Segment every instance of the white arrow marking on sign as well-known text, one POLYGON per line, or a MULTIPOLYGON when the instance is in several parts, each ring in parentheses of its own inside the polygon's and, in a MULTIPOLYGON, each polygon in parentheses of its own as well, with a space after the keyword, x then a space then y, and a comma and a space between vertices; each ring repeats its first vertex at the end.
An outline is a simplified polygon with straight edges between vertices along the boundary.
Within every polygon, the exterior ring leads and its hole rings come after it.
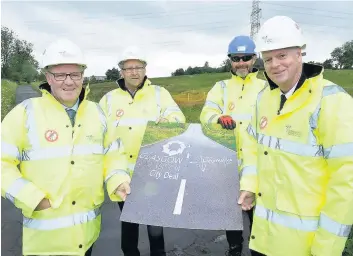
POLYGON ((182 179, 181 182, 177 198, 173 214, 176 215, 180 215, 181 213, 183 201, 185 189, 186 179, 182 179))

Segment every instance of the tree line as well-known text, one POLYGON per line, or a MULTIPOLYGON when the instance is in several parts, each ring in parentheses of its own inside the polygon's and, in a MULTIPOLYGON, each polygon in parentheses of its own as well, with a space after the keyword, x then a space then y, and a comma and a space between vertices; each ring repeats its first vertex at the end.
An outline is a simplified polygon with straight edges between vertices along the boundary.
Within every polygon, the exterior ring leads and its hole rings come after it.
MULTIPOLYGON (((353 40, 345 43, 340 47, 336 47, 331 53, 331 58, 326 59, 323 63, 319 62, 309 61, 309 63, 317 64, 322 66, 326 69, 353 69, 353 40)), ((204 65, 200 67, 198 66, 193 67, 189 66, 187 69, 179 68, 170 74, 173 76, 190 75, 206 73, 218 73, 229 72, 231 68, 231 64, 229 59, 225 59, 219 67, 210 67, 208 62, 206 61, 204 65)), ((264 64, 262 59, 258 58, 255 63, 254 67, 260 70, 264 70, 264 64)))

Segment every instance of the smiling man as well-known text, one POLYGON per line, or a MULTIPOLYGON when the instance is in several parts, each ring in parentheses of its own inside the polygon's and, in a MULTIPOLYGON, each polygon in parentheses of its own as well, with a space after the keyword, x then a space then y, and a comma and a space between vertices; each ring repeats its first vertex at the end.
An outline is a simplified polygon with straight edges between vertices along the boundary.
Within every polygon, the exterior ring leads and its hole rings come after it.
POLYGON ((77 45, 66 39, 61 39, 49 45, 43 56, 43 71, 48 82, 41 85, 42 97, 29 99, 16 106, 4 119, 2 125, 1 188, 2 196, 11 201, 23 213, 23 255, 70 255, 91 256, 93 244, 100 234, 101 218, 100 207, 104 200, 104 185, 105 180, 110 198, 125 197, 129 190, 130 177, 126 171, 127 165, 126 158, 120 139, 112 137, 103 112, 99 105, 86 99, 86 92, 82 85, 84 72, 86 65, 83 54, 77 45))
MULTIPOLYGON (((177 123, 185 123, 185 116, 166 89, 157 85, 153 85, 146 75, 146 68, 147 62, 141 50, 135 46, 130 46, 123 52, 123 56, 119 63, 121 71, 122 78, 117 81, 119 88, 109 92, 100 100, 100 104, 107 116, 109 127, 113 127, 116 137, 121 137, 126 149, 129 161, 129 169, 132 176, 148 120, 158 123, 162 122, 177 123)), ((138 247, 139 231, 139 224, 122 222, 121 247, 125 256, 139 256, 140 254, 138 247)), ((163 227, 147 226, 150 245, 150 256, 166 256, 164 241, 163 227)), ((125 203, 122 200, 117 200, 121 211, 125 203)))
MULTIPOLYGON (((255 104, 257 95, 264 87, 265 81, 257 78, 258 70, 253 67, 256 60, 255 44, 251 38, 247 36, 236 36, 230 43, 228 47, 228 57, 231 62, 231 78, 229 79, 217 82, 208 94, 206 101, 201 113, 200 118, 201 123, 205 124, 210 123, 219 124, 225 129, 233 130, 236 138, 236 143, 239 165, 241 168, 242 154, 246 149, 242 147, 242 134, 246 133, 246 128, 250 121, 253 108, 255 104)), ((243 248, 243 237, 241 231, 234 231, 228 230, 226 234, 229 245, 229 250, 227 255, 232 256, 240 256, 243 248)), ((244 166, 243 171, 240 175, 253 175, 252 169, 244 166)), ((252 223, 252 211, 247 211, 250 221, 252 223)), ((235 197, 235 204, 237 200, 235 197)))
POLYGON ((306 42, 299 25, 287 16, 276 16, 266 21, 259 30, 257 46, 263 56, 267 86, 259 93, 252 121, 248 128, 249 136, 244 138, 244 145, 249 149, 243 154, 245 163, 254 165, 255 175, 242 178, 241 187, 243 196, 248 199, 242 202, 243 207, 251 207, 256 194, 256 203, 250 245, 254 255, 281 256, 341 256, 353 222, 353 98, 341 87, 323 78, 323 67, 303 62, 302 56, 306 48, 306 42))

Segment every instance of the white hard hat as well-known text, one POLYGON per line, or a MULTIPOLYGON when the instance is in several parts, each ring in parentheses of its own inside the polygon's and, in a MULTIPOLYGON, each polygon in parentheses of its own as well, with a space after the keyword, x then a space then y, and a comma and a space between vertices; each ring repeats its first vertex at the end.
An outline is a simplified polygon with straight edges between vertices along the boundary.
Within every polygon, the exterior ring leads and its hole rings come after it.
POLYGON ((45 50, 42 57, 42 62, 41 67, 44 69, 50 66, 62 64, 75 64, 80 65, 84 68, 87 67, 83 52, 81 50, 76 44, 67 39, 59 39, 48 46, 45 50))
POLYGON ((122 57, 118 64, 120 68, 122 68, 124 64, 125 61, 130 60, 138 60, 147 65, 147 63, 146 58, 144 53, 139 47, 135 46, 130 46, 125 49, 122 54, 122 57))
POLYGON ((271 18, 264 22, 259 31, 257 35, 256 46, 256 50, 260 52, 286 48, 293 47, 299 47, 305 50, 306 46, 305 40, 303 36, 302 31, 298 24, 290 18, 286 16, 276 16, 271 18))

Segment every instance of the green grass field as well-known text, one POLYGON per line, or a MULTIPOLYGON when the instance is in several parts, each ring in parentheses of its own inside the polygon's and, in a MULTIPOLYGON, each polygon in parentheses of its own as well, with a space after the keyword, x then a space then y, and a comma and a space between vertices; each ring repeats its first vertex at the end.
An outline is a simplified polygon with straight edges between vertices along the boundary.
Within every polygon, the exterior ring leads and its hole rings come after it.
POLYGON ((6 115, 15 105, 15 95, 16 89, 18 85, 14 82, 7 80, 3 79, 5 80, 1 80, 1 120, 3 120, 3 119, 6 115))
MULTIPOLYGON (((160 78, 152 78, 150 79, 154 84, 163 86, 170 92, 181 108, 187 119, 187 122, 199 123, 199 116, 204 103, 204 99, 208 92, 216 82, 230 77, 230 73, 215 73, 211 74, 189 75, 184 76, 160 78), (187 100, 188 93, 191 97, 190 101, 187 100)), ((323 77, 341 86, 349 93, 353 96, 353 70, 326 70, 323 77)), ((106 82, 104 83, 99 83, 90 85, 90 91, 88 98, 97 102, 106 93, 113 89, 117 88, 116 82, 106 82)), ((259 78, 264 79, 263 73, 259 71, 259 78)))

